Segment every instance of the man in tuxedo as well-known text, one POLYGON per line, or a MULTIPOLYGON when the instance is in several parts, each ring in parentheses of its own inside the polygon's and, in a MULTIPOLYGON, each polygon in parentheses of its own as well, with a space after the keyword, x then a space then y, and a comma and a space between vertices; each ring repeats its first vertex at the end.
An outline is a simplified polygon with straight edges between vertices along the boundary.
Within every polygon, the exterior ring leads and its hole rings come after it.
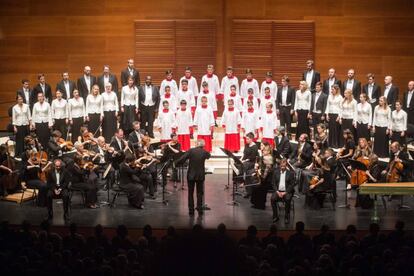
POLYGON ((84 100, 86 103, 86 97, 90 94, 93 85, 97 84, 97 79, 95 76, 91 75, 91 67, 89 66, 85 66, 84 69, 84 75, 78 79, 77 83, 77 87, 81 96, 84 100))
POLYGON ((194 215, 194 189, 196 186, 197 192, 197 210, 200 216, 203 214, 203 195, 204 191, 205 171, 205 160, 210 159, 210 153, 204 149, 205 142, 201 139, 197 141, 197 147, 192 148, 188 151, 180 158, 175 162, 178 164, 184 163, 188 158, 189 162, 189 167, 187 172, 188 192, 188 199, 189 215, 192 216, 194 215))
POLYGON ((306 134, 302 134, 299 136, 297 148, 293 151, 289 159, 290 163, 296 168, 303 169, 307 167, 312 161, 312 147, 308 142, 308 135, 306 134))
POLYGON ((307 68, 303 73, 302 78, 302 80, 307 82, 309 89, 310 87, 311 92, 314 92, 315 90, 316 83, 320 82, 320 73, 314 70, 314 61, 312 60, 307 60, 306 64, 307 68))
POLYGON ((355 77, 355 70, 353 69, 349 69, 348 72, 348 79, 343 82, 341 91, 341 95, 344 96, 344 92, 347 88, 348 89, 352 90, 353 96, 356 101, 359 101, 359 96, 361 92, 361 85, 360 81, 356 80, 355 77))
POLYGON ((323 92, 324 94, 329 95, 331 91, 333 85, 335 84, 341 87, 341 82, 336 76, 336 71, 334 68, 330 68, 328 71, 328 79, 324 80, 323 85, 323 92))
POLYGON ((280 120, 280 125, 285 127, 289 135, 291 131, 291 127, 292 117, 294 112, 293 108, 295 101, 295 90, 289 84, 289 76, 283 76, 281 81, 281 85, 278 89, 277 97, 276 102, 277 113, 280 120))
POLYGON ((399 88, 396 86, 392 84, 392 76, 386 76, 384 79, 384 94, 383 94, 386 99, 388 104, 391 108, 393 111, 395 108, 395 103, 398 98, 399 94, 399 88))
MULTIPOLYGON (((29 105, 30 109, 32 109, 34 104, 32 93, 33 95, 33 91, 29 88, 29 80, 25 79, 23 79, 21 83, 22 83, 22 89, 21 87, 18 91, 17 89, 17 95, 20 95, 23 99, 24 103, 29 105)), ((37 99, 36 100, 37 102, 37 99)))
POLYGON ((104 65, 103 70, 103 74, 99 76, 97 82, 101 93, 105 92, 105 84, 107 83, 111 83, 112 85, 112 91, 114 91, 117 95, 118 99, 120 99, 120 97, 118 89, 118 81, 115 75, 114 75, 110 72, 110 68, 109 65, 104 65))
POLYGON ((61 198, 63 202, 64 216, 65 221, 69 220, 69 205, 70 203, 68 186, 70 181, 70 176, 67 172, 63 167, 63 162, 59 159, 55 159, 53 162, 53 169, 49 173, 47 179, 47 189, 48 187, 47 199, 48 219, 53 219, 53 198, 61 198))
POLYGON ((128 59, 128 65, 121 73, 121 80, 122 86, 124 86, 128 84, 128 78, 131 77, 134 81, 134 85, 138 87, 140 86, 140 76, 139 72, 134 66, 134 61, 131 57, 131 59, 128 59))
POLYGON ((152 80, 151 76, 146 76, 145 84, 139 87, 139 107, 141 122, 141 129, 145 129, 148 133, 151 138, 154 138, 153 127, 154 120, 158 112, 159 103, 160 101, 160 97, 159 88, 153 85, 152 84, 152 80))
POLYGON ((130 149, 134 149, 134 150, 140 147, 140 143, 142 139, 142 133, 140 127, 140 122, 136 121, 134 121, 132 125, 133 125, 133 130, 128 136, 128 141, 132 148, 130 149))
POLYGON ((76 86, 75 82, 69 79, 69 73, 67 72, 63 72, 62 75, 62 80, 56 84, 56 91, 61 91, 62 93, 62 97, 67 100, 68 100, 73 97, 73 92, 76 88, 76 86))
POLYGON ((43 93, 45 97, 45 101, 47 101, 50 105, 52 101, 52 92, 51 87, 45 80, 45 76, 44 74, 40 74, 38 75, 38 79, 39 83, 33 88, 32 98, 32 102, 35 103, 37 100, 37 96, 39 93, 43 93))
POLYGON ((414 93, 414 81, 409 81, 407 90, 404 94, 403 109, 406 111, 407 115, 407 123, 413 125, 414 123, 414 101, 413 97, 414 93))
POLYGON ((291 152, 291 147, 289 139, 286 135, 285 127, 280 127, 278 130, 278 135, 274 137, 275 141, 275 146, 277 151, 283 159, 284 158, 288 158, 291 152))
POLYGON ((309 115, 309 119, 313 120, 312 121, 312 125, 314 133, 316 132, 316 126, 321 123, 325 120, 325 114, 328 96, 328 95, 322 92, 322 83, 318 82, 316 85, 315 89, 315 93, 312 94, 311 103, 311 109, 309 115))
POLYGON ((373 112, 376 105, 378 105, 380 94, 381 96, 381 87, 376 83, 375 82, 375 75, 371 73, 370 72, 367 76, 368 83, 364 85, 362 90, 368 97, 370 105, 371 103, 372 108, 372 112, 373 112))
POLYGON ((275 169, 273 176, 272 183, 274 192, 271 198, 271 204, 273 212, 273 222, 278 222, 279 218, 277 202, 279 201, 283 201, 285 205, 285 224, 289 223, 290 219, 290 213, 291 201, 294 194, 294 172, 287 169, 287 160, 283 158, 280 162, 280 166, 275 169))

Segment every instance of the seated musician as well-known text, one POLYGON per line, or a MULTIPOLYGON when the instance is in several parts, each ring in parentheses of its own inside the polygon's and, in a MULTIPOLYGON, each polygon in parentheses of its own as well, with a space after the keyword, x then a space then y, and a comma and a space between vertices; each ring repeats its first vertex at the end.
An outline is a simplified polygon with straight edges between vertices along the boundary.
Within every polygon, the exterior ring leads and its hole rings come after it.
POLYGON ((138 157, 137 155, 138 159, 135 162, 138 167, 140 168, 139 172, 139 178, 144 186, 144 191, 148 190, 150 198, 152 199, 156 199, 155 192, 156 192, 156 188, 154 182, 153 171, 156 170, 155 165, 154 163, 158 160, 157 159, 148 154, 144 149, 145 148, 139 148, 137 151, 138 157))
POLYGON ((268 191, 272 189, 273 168, 274 160, 271 150, 267 151, 266 150, 262 152, 262 155, 259 160, 255 165, 255 169, 256 177, 255 177, 260 184, 253 187, 251 198, 252 207, 259 209, 265 209, 267 195, 268 191))
POLYGON ((316 142, 320 142, 322 145, 322 150, 324 150, 328 148, 328 135, 327 133, 325 124, 321 123, 316 126, 316 133, 315 133, 313 141, 316 142))
POLYGON ((53 219, 53 198, 61 198, 63 202, 64 216, 65 221, 69 220, 69 196, 68 185, 70 180, 70 176, 67 171, 63 167, 63 162, 59 159, 55 159, 53 163, 53 167, 48 174, 47 179, 47 187, 48 191, 47 194, 47 199, 48 219, 53 219))
POLYGON ((81 136, 77 137, 77 142, 82 143, 85 149, 89 150, 93 144, 95 144, 94 136, 93 133, 89 132, 89 130, 87 126, 82 126, 80 129, 80 135, 81 136))
POLYGON ((408 181, 407 177, 409 169, 409 162, 408 152, 402 151, 399 142, 393 142, 390 146, 390 159, 388 164, 386 168, 381 172, 384 177, 384 181, 392 183, 393 182, 403 182, 408 181))
POLYGON ((140 129, 140 122, 138 121, 134 121, 133 124, 133 130, 128 136, 128 141, 132 147, 131 149, 135 149, 138 148, 142 139, 142 133, 140 129))
POLYGON ((72 159, 67 156, 64 155, 65 152, 67 152, 71 143, 66 141, 62 142, 63 138, 62 137, 62 133, 58 130, 54 130, 56 131, 53 131, 50 139, 48 143, 48 152, 50 159, 54 159, 59 158, 63 160, 66 166, 70 166, 71 162, 72 164, 72 159))
POLYGON ((149 173, 152 178, 152 184, 147 186, 151 188, 150 190, 150 194, 151 198, 155 199, 155 193, 157 189, 157 167, 156 163, 159 161, 156 158, 156 154, 154 149, 150 142, 151 142, 151 138, 146 131, 142 137, 141 143, 139 149, 143 150, 139 152, 139 158, 145 156, 145 158, 143 161, 147 162, 145 159, 148 159, 151 164, 145 168, 144 172, 147 174, 149 173))
POLYGON ((321 193, 331 188, 332 181, 333 181, 330 167, 327 163, 324 156, 321 160, 320 168, 317 169, 317 174, 311 179, 309 189, 306 193, 305 206, 311 209, 317 210, 323 207, 323 205, 325 194, 321 193))
POLYGON ((284 158, 288 158, 291 153, 291 147, 289 139, 286 135, 286 131, 284 127, 282 125, 277 131, 278 136, 275 136, 275 144, 277 152, 284 158))
POLYGON ((290 219, 290 211, 291 201, 294 194, 294 172, 287 169, 287 160, 283 158, 280 162, 280 166, 274 170, 272 182, 274 192, 271 198, 271 204, 273 211, 273 222, 277 222, 279 219, 278 209, 277 202, 282 200, 285 204, 285 224, 289 223, 290 219))
POLYGON ((339 166, 338 167, 338 178, 345 178, 346 174, 347 173, 343 170, 348 167, 349 163, 349 159, 354 155, 355 147, 355 143, 354 138, 352 133, 350 129, 345 129, 343 133, 344 142, 344 146, 341 148, 339 150, 336 158, 341 165, 339 166))
MULTIPOLYGON (((370 164, 368 170, 364 171, 367 177, 367 183, 376 183, 381 181, 381 174, 382 170, 380 165, 378 161, 378 156, 374 154, 370 154, 370 164)), ((373 207, 374 202, 370 195, 363 195, 358 193, 357 197, 357 201, 355 205, 357 207, 359 206, 364 209, 368 209, 373 207)))
MULTIPOLYGON (((372 152, 371 148, 368 143, 366 139, 367 138, 360 138, 358 141, 358 145, 352 157, 352 160, 355 160, 363 164, 368 167, 369 167, 370 159, 372 152)), ((366 182, 366 177, 364 173, 361 175, 360 171, 350 166, 347 166, 348 171, 352 172, 351 173, 351 177, 350 182, 347 186, 347 190, 349 190, 354 186, 358 186, 363 183, 366 182), (355 175, 359 172, 358 176, 355 175)))
POLYGON ((97 182, 98 177, 94 171, 95 167, 89 163, 84 161, 84 157, 78 154, 74 156, 74 162, 72 166, 68 170, 71 175, 71 187, 82 190, 86 193, 85 203, 87 207, 93 209, 98 208, 97 204, 97 193, 98 189, 97 182))
POLYGON ((255 142, 254 141, 254 135, 251 131, 250 133, 247 133, 245 138, 246 140, 246 145, 244 148, 243 155, 241 159, 240 160, 243 164, 243 171, 246 176, 245 183, 245 185, 246 193, 244 197, 247 198, 251 196, 252 194, 253 187, 251 186, 254 182, 254 179, 253 174, 254 174, 256 158, 258 157, 258 148, 255 142))
POLYGON ((143 180, 139 178, 140 171, 136 168, 134 156, 128 155, 125 159, 125 161, 120 164, 120 186, 123 190, 127 192, 128 196, 128 200, 130 205, 139 209, 144 209, 143 201, 144 203, 144 188, 141 184, 143 180))
POLYGON ((312 147, 308 142, 308 135, 304 133, 299 136, 298 144, 296 150, 291 153, 289 161, 295 168, 299 169, 303 169, 307 167, 312 161, 312 147))
POLYGON ((167 185, 167 176, 169 167, 173 166, 172 171, 172 180, 176 182, 178 178, 177 174, 177 170, 174 165, 174 161, 175 157, 179 153, 181 149, 181 145, 178 141, 178 135, 175 133, 171 133, 170 137, 171 139, 172 140, 162 146, 162 157, 160 161, 160 163, 165 165, 162 172, 163 185, 167 185), (168 162, 170 163, 165 163, 168 162))
POLYGON ((299 185, 298 190, 302 193, 306 193, 309 189, 309 183, 312 178, 317 175, 322 164, 322 160, 324 152, 322 149, 322 143, 318 142, 314 142, 313 145, 312 159, 312 163, 305 168, 302 172, 300 182, 299 180, 299 185))
MULTIPOLYGON (((0 183, 3 175, 8 175, 12 173, 12 171, 7 165, 6 166, 8 157, 7 152, 7 145, 5 144, 1 144, 0 147, 0 183)), ((1 183, 0 188, 0 196, 7 196, 8 193, 6 183, 1 183)))

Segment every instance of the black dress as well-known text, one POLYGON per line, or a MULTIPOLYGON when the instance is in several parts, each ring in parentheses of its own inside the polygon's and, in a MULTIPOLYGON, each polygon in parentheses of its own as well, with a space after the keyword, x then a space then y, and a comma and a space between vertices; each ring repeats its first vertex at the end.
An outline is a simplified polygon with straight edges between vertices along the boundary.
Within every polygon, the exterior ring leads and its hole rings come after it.
POLYGON ((69 169, 71 177, 71 187, 77 189, 83 190, 86 195, 85 202, 87 206, 91 205, 96 204, 97 200, 97 193, 98 189, 97 182, 98 177, 94 171, 90 172, 82 169, 76 164, 72 164, 69 169))
POLYGON ((140 173, 123 162, 120 166, 120 188, 127 192, 128 196, 128 200, 130 205, 140 208, 144 201, 144 189, 138 176, 136 174, 140 173))
POLYGON ((254 208, 261 209, 265 209, 267 195, 268 191, 272 189, 273 167, 272 165, 265 165, 262 161, 260 167, 261 171, 260 184, 256 186, 254 186, 252 190, 251 199, 252 207, 254 208))

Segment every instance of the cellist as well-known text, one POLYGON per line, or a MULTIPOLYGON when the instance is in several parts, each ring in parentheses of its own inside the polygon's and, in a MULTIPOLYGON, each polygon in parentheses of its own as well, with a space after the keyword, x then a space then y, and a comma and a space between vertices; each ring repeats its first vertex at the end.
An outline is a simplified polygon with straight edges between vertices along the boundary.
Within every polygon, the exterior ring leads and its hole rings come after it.
MULTIPOLYGON (((368 169, 370 165, 370 154, 371 156, 372 151, 366 139, 367 138, 360 138, 358 141, 358 145, 352 158, 354 160, 364 164, 368 169)), ((352 186, 358 186, 368 181, 368 178, 365 172, 360 170, 355 169, 350 166, 348 166, 348 170, 352 170, 350 182, 347 186, 348 191, 352 186)))
POLYGON ((408 168, 408 153, 401 150, 400 144, 397 142, 393 142, 390 146, 390 160, 386 168, 382 171, 382 175, 385 176, 385 182, 402 182, 406 181, 406 171, 408 168))

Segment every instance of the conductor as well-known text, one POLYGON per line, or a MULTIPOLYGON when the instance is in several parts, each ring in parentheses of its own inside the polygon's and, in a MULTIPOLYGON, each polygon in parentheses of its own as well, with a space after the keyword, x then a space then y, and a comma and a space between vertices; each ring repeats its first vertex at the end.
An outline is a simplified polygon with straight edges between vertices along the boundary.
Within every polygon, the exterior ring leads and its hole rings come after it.
POLYGON ((204 147, 205 143, 204 140, 197 140, 197 147, 192 148, 188 151, 176 161, 177 164, 184 163, 189 158, 189 166, 187 174, 188 190, 188 199, 189 215, 192 216, 194 215, 194 191, 195 185, 197 190, 197 210, 199 215, 203 215, 203 211, 202 204, 204 187, 205 175, 205 160, 210 158, 210 153, 205 150, 204 147))

